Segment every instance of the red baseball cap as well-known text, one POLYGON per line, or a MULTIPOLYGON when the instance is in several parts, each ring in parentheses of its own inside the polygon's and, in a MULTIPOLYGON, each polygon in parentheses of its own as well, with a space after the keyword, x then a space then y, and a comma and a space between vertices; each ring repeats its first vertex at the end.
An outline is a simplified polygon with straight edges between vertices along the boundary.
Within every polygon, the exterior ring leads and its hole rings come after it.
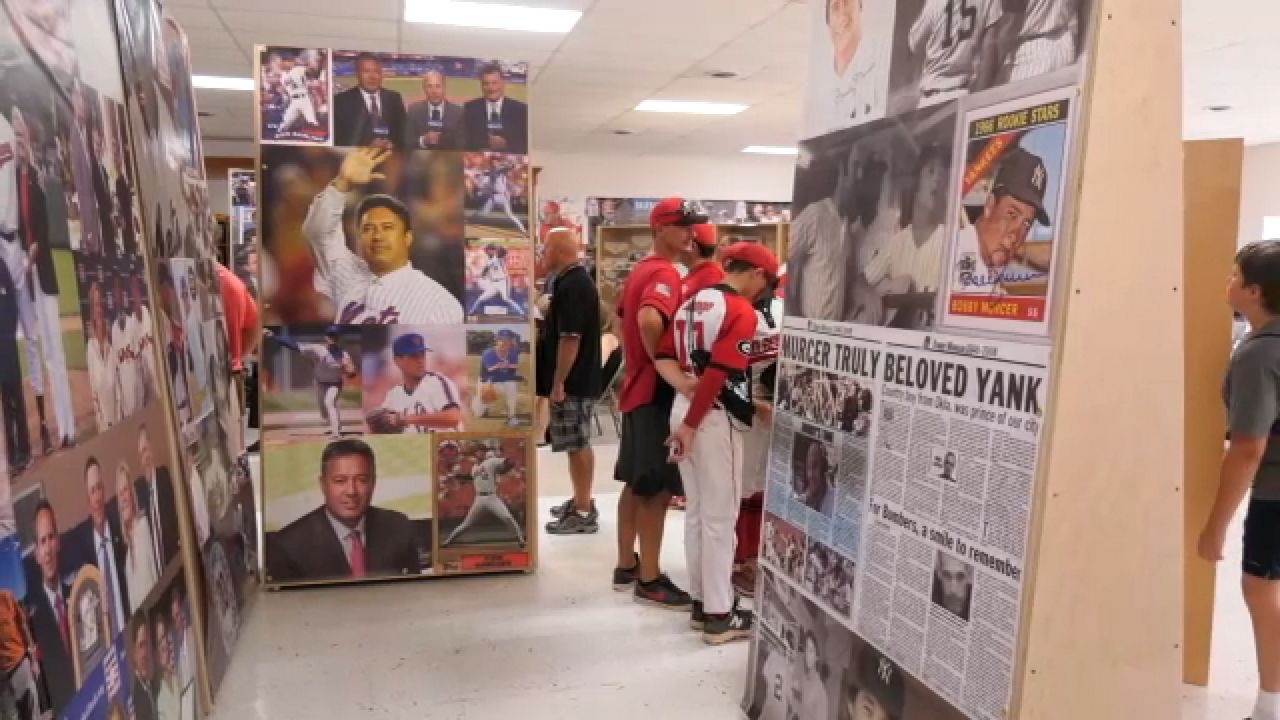
POLYGON ((717 246, 717 235, 714 225, 703 223, 693 226, 693 231, 694 241, 698 244, 709 248, 717 246))
POLYGON ((668 226, 679 226, 688 227, 708 222, 708 218, 702 210, 693 203, 678 197, 669 197, 656 204, 651 211, 650 218, 650 226, 655 229, 668 226))
POLYGON ((746 242, 737 242, 724 249, 721 254, 722 260, 726 264, 734 259, 763 271, 770 280, 775 280, 778 276, 779 267, 778 260, 772 252, 761 244, 746 242))

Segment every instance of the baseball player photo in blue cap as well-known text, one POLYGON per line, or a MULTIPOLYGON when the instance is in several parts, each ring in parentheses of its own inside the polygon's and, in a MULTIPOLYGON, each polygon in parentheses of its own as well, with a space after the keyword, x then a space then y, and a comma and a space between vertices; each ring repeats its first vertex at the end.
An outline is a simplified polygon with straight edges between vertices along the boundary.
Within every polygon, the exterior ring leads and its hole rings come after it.
POLYGON ((497 430, 527 426, 532 420, 530 391, 531 359, 524 351, 528 346, 526 326, 495 326, 494 328, 475 326, 469 327, 467 342, 471 377, 475 378, 470 405, 472 430, 497 430))
POLYGON ((390 328, 381 327, 364 329, 365 421, 370 433, 378 434, 413 433, 464 429, 463 395, 459 385, 465 375, 465 330, 460 327, 420 326, 398 326, 390 328))

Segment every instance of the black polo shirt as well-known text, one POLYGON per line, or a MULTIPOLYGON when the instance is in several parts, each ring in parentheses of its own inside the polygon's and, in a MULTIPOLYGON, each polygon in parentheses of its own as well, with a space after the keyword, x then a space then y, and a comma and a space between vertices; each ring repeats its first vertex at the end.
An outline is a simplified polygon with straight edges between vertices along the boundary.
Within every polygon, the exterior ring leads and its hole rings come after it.
POLYGON ((580 337, 579 351, 565 381, 565 394, 576 397, 594 398, 601 392, 602 368, 600 335, 599 294, 591 277, 581 265, 574 265, 556 276, 550 307, 543 323, 542 342, 539 347, 537 394, 544 397, 550 396, 552 380, 555 374, 559 340, 562 335, 576 335, 580 337))

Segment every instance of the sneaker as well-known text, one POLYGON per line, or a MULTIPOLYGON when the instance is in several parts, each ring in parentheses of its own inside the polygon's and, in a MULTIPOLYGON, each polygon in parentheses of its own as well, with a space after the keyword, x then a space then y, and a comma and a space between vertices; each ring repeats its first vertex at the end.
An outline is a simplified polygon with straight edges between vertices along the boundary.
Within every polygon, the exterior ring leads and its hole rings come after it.
POLYGON ((709 645, 717 646, 738 640, 748 639, 751 635, 754 624, 754 615, 749 611, 736 608, 733 612, 720 616, 706 616, 706 620, 703 633, 703 641, 709 645))
POLYGON ((599 528, 597 521, 590 515, 584 515, 571 511, 546 524, 545 528, 549 534, 556 535, 591 534, 598 532, 599 528))
POLYGON ((672 582, 669 577, 664 574, 648 584, 637 579, 634 592, 634 599, 638 603, 675 611, 685 611, 691 608, 693 601, 691 597, 672 582))
MULTIPOLYGON (((698 631, 703 631, 708 618, 703 605, 702 601, 694 600, 692 606, 690 625, 691 629, 698 631)), ((733 606, 734 611, 738 610, 741 598, 735 594, 733 606)))
POLYGON ((613 578, 612 583, 615 591, 622 592, 632 589, 636 582, 639 569, 639 557, 637 553, 634 558, 634 563, 631 568, 615 568, 613 571, 613 578))
MULTIPOLYGON (((552 508, 551 515, 556 518, 562 518, 574 505, 574 500, 571 498, 563 503, 552 508)), ((593 499, 587 517, 594 522, 598 522, 599 512, 593 499)))

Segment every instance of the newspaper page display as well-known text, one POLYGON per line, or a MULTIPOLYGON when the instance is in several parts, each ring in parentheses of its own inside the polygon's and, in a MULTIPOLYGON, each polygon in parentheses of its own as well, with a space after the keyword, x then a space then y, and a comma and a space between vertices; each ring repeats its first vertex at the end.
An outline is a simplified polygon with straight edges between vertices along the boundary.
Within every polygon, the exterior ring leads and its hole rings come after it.
POLYGON ((799 142, 787 256, 788 275, 761 543, 762 582, 757 592, 760 621, 744 707, 751 719, 881 717, 910 720, 1006 718, 1012 703, 1037 474, 1049 384, 1056 295, 1061 293, 1072 241, 1081 91, 1096 5, 1090 0, 1037 0, 1030 2, 895 0, 881 3, 809 0, 812 31, 803 141, 799 142), (814 700, 821 682, 827 701, 814 700))

